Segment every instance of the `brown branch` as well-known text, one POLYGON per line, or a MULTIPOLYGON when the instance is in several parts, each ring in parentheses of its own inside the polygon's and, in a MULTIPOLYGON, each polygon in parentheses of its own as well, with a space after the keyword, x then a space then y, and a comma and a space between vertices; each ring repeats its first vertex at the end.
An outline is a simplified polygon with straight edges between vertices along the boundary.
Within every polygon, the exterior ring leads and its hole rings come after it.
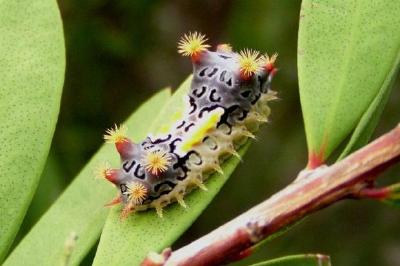
POLYGON ((252 246, 287 226, 292 224, 313 212, 347 197, 357 197, 363 189, 369 186, 382 171, 400 159, 400 125, 394 129, 363 148, 331 166, 323 166, 316 169, 302 171, 294 182, 265 201, 199 239, 173 252, 169 248, 160 255, 152 254, 145 259, 142 265, 151 266, 157 266, 212 265, 222 265, 251 254, 252 246))

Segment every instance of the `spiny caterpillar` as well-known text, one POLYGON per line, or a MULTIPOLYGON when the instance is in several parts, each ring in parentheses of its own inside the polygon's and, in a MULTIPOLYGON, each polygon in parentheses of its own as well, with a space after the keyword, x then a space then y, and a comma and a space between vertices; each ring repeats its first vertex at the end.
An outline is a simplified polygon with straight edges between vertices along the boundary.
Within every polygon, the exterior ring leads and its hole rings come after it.
POLYGON ((157 213, 161 218, 163 207, 175 201, 185 208, 184 195, 196 186, 205 190, 204 180, 214 172, 223 172, 219 164, 232 155, 240 157, 236 151, 249 138, 253 138, 261 123, 266 122, 270 111, 267 102, 275 98, 275 93, 269 88, 276 69, 274 65, 277 56, 260 55, 257 51, 246 49, 236 54, 228 44, 218 44, 216 51, 210 51, 204 35, 194 32, 185 35, 178 43, 178 52, 185 56, 190 56, 193 64, 193 77, 190 90, 186 98, 187 105, 181 116, 167 133, 156 136, 149 135, 140 143, 133 143, 126 135, 126 127, 108 129, 104 137, 107 142, 114 143, 122 161, 122 169, 112 169, 108 166, 101 169, 100 175, 116 185, 119 190, 118 196, 110 202, 107 206, 122 203, 123 207, 121 217, 127 217, 130 212, 155 208, 157 213))

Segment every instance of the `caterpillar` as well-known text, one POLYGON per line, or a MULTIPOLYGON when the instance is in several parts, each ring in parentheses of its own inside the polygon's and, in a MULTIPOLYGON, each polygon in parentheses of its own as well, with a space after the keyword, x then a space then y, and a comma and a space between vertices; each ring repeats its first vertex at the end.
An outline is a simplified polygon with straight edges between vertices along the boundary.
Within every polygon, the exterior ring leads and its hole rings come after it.
POLYGON ((135 143, 126 136, 126 130, 124 126, 108 129, 103 137, 107 142, 114 143, 121 159, 121 169, 113 169, 108 166, 100 169, 100 175, 115 185, 119 189, 118 196, 106 205, 122 204, 121 217, 126 217, 132 212, 155 208, 158 215, 162 217, 163 207, 176 201, 185 208, 184 195, 196 187, 206 190, 204 182, 209 175, 215 172, 223 173, 219 164, 231 156, 240 156, 236 150, 246 142, 248 138, 253 138, 261 123, 266 122, 270 111, 267 102, 276 98, 275 92, 270 89, 272 79, 277 70, 275 66, 276 54, 271 57, 250 49, 234 52, 229 44, 219 44, 215 51, 210 51, 206 36, 197 32, 190 32, 182 37, 178 44, 178 53, 190 57, 193 65, 193 76, 190 89, 185 99, 186 106, 169 130, 156 136, 149 135, 141 142, 135 143))

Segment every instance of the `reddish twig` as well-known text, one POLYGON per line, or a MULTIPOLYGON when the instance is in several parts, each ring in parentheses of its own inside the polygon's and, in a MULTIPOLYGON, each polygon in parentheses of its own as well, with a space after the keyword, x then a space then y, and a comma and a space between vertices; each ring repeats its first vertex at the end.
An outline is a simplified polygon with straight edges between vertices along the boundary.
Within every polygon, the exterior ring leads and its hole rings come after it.
POLYGON ((192 243, 173 252, 169 249, 157 256, 153 253, 146 258, 142 265, 151 266, 168 266, 172 265, 177 266, 218 265, 228 263, 246 256, 250 254, 253 246, 260 241, 272 235, 287 226, 292 224, 313 212, 347 197, 356 198, 363 194, 363 189, 367 188, 376 177, 380 173, 400 159, 400 125, 394 129, 373 142, 342 160, 329 167, 324 166, 311 170, 306 170, 300 173, 297 179, 291 184, 265 201, 192 243))
POLYGON ((383 187, 381 188, 367 188, 360 190, 358 194, 354 196, 361 198, 364 198, 380 200, 385 200, 389 196, 391 191, 389 187, 383 187))

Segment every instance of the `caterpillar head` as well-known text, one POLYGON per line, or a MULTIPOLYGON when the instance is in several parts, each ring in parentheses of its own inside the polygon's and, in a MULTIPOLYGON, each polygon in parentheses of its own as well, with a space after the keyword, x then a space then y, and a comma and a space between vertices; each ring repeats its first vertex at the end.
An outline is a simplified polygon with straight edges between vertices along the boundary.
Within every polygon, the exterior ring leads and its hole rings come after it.
POLYGON ((107 130, 104 139, 110 143, 114 143, 116 148, 120 155, 122 163, 122 169, 112 169, 106 166, 99 170, 99 175, 105 178, 119 188, 120 192, 120 200, 126 205, 133 209, 137 206, 149 201, 151 197, 155 197, 158 192, 155 192, 157 185, 168 176, 173 175, 172 170, 172 163, 177 161, 167 150, 165 145, 154 143, 149 137, 140 144, 133 143, 126 135, 126 126, 116 127, 107 130))

